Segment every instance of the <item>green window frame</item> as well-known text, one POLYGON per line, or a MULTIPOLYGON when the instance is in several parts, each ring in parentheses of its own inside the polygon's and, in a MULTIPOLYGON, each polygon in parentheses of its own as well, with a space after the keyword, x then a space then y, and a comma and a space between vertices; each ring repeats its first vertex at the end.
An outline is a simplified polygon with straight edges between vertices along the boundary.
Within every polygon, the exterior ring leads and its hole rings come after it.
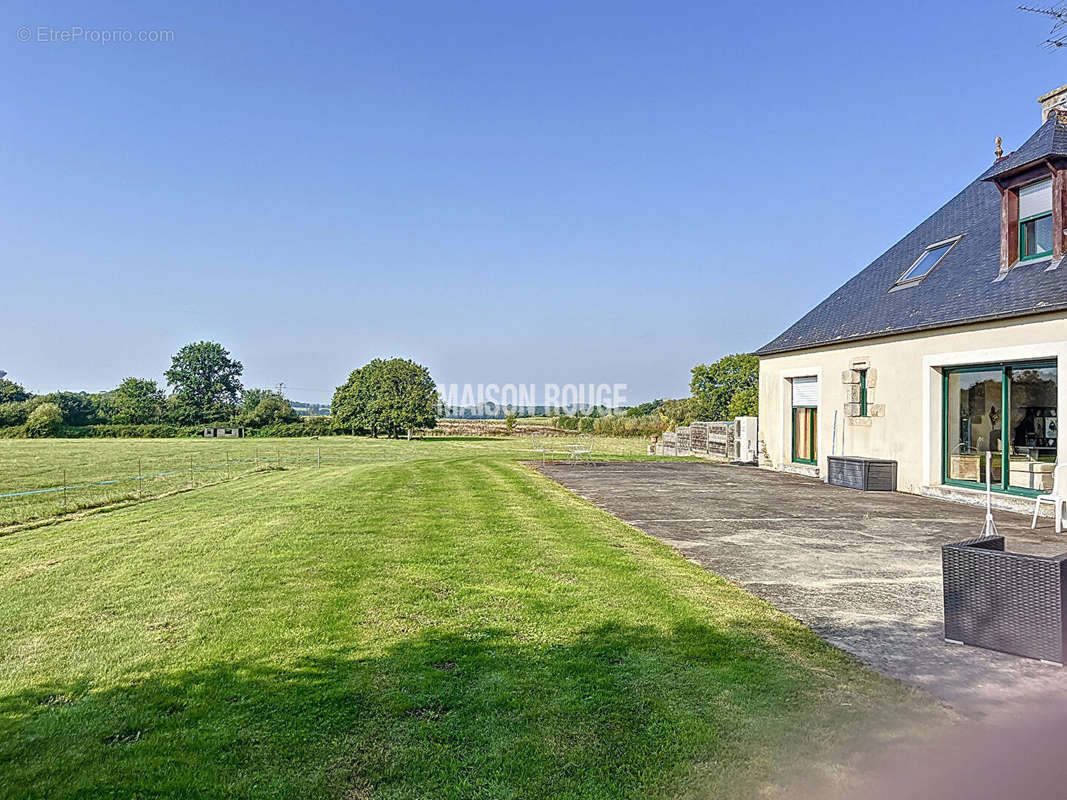
POLYGON ((867 391, 868 393, 867 381, 868 371, 865 369, 859 371, 859 375, 860 379, 859 384, 860 389, 859 408, 859 417, 868 417, 868 402, 867 391))
POLYGON ((991 485, 992 492, 1033 498, 1045 492, 1010 485, 1010 471, 1007 467, 1010 463, 1010 427, 1011 415, 1006 411, 1010 406, 1010 375, 1012 371, 1030 368, 1058 368, 1057 360, 1041 360, 1018 362, 999 362, 942 369, 942 443, 941 484, 969 488, 985 489, 985 483, 949 478, 948 471, 951 447, 950 438, 951 422, 948 417, 949 407, 949 375, 971 372, 1001 371, 1001 446, 999 454, 1001 458, 1001 480, 991 485))
POLYGON ((1050 211, 1041 213, 1019 220, 1018 229, 1018 245, 1019 261, 1022 262, 1046 257, 1052 254, 1052 249, 1047 250, 1025 255, 1027 241, 1026 232, 1028 224, 1046 218, 1051 219, 1052 215, 1050 211))
POLYGON ((813 465, 817 463, 817 446, 816 442, 817 428, 817 406, 792 406, 792 428, 791 460, 795 463, 800 463, 813 465), (807 455, 800 455, 797 451, 797 430, 798 412, 811 411, 807 416, 807 438, 808 444, 807 455))

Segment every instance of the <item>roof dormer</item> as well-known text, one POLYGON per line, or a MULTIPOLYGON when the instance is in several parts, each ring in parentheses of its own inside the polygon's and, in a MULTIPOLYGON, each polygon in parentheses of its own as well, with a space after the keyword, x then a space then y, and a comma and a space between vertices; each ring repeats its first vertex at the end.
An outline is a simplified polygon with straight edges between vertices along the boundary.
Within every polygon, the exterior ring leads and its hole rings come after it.
POLYGON ((1040 97, 1043 124, 1020 148, 998 159, 982 178, 996 185, 1001 194, 1000 277, 1004 277, 1013 267, 1026 262, 1051 261, 1057 264, 1067 250, 1065 224, 1067 220, 1067 85, 1040 97))

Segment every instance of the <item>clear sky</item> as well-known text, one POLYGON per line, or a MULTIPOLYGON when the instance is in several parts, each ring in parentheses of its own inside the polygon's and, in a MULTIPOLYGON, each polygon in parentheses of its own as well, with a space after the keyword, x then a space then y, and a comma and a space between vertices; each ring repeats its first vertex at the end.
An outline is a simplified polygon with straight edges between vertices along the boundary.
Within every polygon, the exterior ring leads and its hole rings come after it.
POLYGON ((1039 125, 1038 95, 1067 81, 1067 54, 1040 47, 1050 25, 1007 2, 784 3, 522 2, 342 2, 8 2, 0 11, 0 182, 1 368, 34 391, 110 388, 127 375, 160 378, 172 353, 189 340, 218 339, 245 363, 248 386, 290 385, 292 398, 326 402, 351 369, 376 356, 404 355, 427 365, 439 383, 627 383, 631 402, 687 394, 690 366, 763 345, 988 167, 996 134, 1012 150, 1039 125), (170 42, 38 41, 79 27, 85 31, 172 31, 170 42))

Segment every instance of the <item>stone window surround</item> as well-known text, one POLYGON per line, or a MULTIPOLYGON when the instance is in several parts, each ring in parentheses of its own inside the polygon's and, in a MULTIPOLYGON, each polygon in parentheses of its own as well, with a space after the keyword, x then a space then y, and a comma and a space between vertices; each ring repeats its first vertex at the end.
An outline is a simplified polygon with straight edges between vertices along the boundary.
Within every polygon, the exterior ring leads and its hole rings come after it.
POLYGON ((851 359, 850 368, 842 372, 842 384, 845 390, 844 414, 847 424, 855 426, 870 426, 874 418, 881 418, 885 416, 885 405, 874 402, 877 383, 877 370, 871 367, 869 357, 851 359), (867 371, 867 416, 861 416, 861 371, 867 371))

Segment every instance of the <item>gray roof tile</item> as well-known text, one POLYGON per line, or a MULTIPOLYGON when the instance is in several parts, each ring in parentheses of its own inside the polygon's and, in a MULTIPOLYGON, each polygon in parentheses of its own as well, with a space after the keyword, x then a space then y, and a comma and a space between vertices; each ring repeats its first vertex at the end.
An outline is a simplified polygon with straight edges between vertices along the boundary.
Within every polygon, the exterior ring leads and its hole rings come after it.
POLYGON ((998 160, 980 177, 989 179, 1040 161, 1049 156, 1067 156, 1067 125, 1058 113, 1053 113, 1045 123, 1019 148, 998 160))
MULTIPOLYGON (((783 333, 755 352, 763 355, 975 321, 1067 309, 1067 260, 1056 270, 1046 271, 1049 261, 1021 265, 1011 270, 1003 281, 995 281, 999 274, 1000 193, 984 174, 783 333), (960 240, 924 280, 906 288, 890 292, 899 278, 930 244, 963 234, 960 240)), ((1056 146, 1050 133, 1047 143, 1056 146)))

